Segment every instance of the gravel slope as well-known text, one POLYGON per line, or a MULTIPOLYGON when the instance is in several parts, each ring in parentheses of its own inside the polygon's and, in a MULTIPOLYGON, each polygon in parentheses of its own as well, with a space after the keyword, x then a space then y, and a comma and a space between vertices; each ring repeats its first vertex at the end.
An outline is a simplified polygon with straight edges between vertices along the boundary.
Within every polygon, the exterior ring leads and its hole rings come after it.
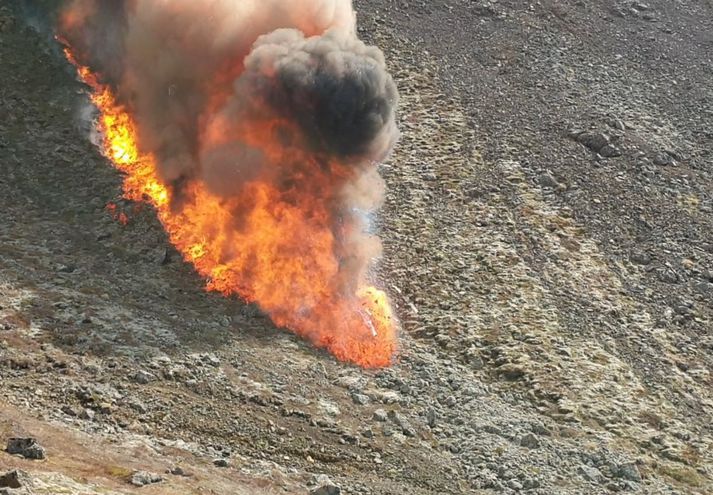
POLYGON ((344 366, 273 326, 253 308, 203 292, 200 280, 173 253, 151 211, 120 201, 120 179, 88 141, 77 117, 83 105, 82 89, 45 35, 27 28, 5 8, 0 14, 0 321, 0 437, 31 434, 46 442, 50 463, 31 463, 0 453, 0 468, 21 467, 41 481, 56 473, 97 490, 131 493, 130 472, 139 468, 163 474, 165 481, 140 490, 150 493, 304 493, 325 473, 347 493, 379 494, 504 493, 562 494, 635 493, 710 493, 713 489, 713 192, 711 161, 713 8, 709 2, 521 2, 357 0, 363 37, 385 49, 402 96, 401 143, 382 171, 390 188, 381 220, 386 252, 381 274, 403 320, 402 353, 395 367, 375 373, 344 366), (98 441, 95 449, 111 452, 114 458, 80 474, 69 460, 72 443, 55 437, 89 435, 98 441), (127 227, 115 222, 104 206, 112 201, 130 217, 127 227), (192 473, 191 478, 162 473, 178 465, 192 473), (138 441, 151 456, 132 456, 138 441), (227 469, 212 466, 216 458, 229 459, 227 469))

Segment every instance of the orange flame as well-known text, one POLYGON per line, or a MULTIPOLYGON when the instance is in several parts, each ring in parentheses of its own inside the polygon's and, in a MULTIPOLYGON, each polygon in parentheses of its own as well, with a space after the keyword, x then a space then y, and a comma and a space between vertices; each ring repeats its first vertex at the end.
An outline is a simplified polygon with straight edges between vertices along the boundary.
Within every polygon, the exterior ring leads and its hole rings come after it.
POLYGON ((225 199, 212 194, 199 180, 186 185, 180 208, 171 208, 172 192, 158 177, 156 158, 139 151, 135 124, 127 110, 119 104, 109 88, 101 83, 90 69, 79 64, 68 47, 64 49, 66 57, 74 65, 81 80, 92 89, 91 100, 99 111, 98 129, 103 137, 102 151, 124 175, 123 194, 127 200, 147 202, 154 206, 171 242, 207 281, 207 290, 217 291, 226 296, 237 295, 249 302, 255 302, 270 315, 276 325, 287 328, 328 350, 339 359, 368 368, 384 367, 391 364, 397 349, 397 323, 385 292, 371 286, 362 286, 352 295, 332 295, 324 284, 338 273, 339 262, 332 254, 333 234, 312 216, 327 215, 317 204, 309 214, 296 206, 275 200, 279 194, 270 184, 256 183, 249 186, 246 192, 256 206, 245 221, 248 227, 238 232, 233 227, 231 203, 241 198, 225 199), (293 232, 302 232, 297 243, 290 237, 293 232), (315 257, 312 253, 329 253, 315 257))

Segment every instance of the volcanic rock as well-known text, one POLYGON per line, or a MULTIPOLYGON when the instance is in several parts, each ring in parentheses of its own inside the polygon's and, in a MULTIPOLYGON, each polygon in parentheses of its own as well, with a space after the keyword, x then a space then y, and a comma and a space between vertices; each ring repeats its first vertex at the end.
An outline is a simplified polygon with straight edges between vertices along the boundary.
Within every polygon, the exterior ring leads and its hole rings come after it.
POLYGON ((355 404, 360 405, 365 405, 369 404, 370 400, 369 397, 363 394, 357 393, 353 393, 352 395, 352 399, 355 404))
POLYGON ((388 418, 401 429, 401 431, 405 436, 412 437, 416 437, 416 431, 411 425, 407 419, 401 414, 396 411, 391 410, 388 414, 388 418))
POLYGON ((373 418, 375 421, 382 422, 386 422, 388 418, 388 415, 386 411, 382 409, 376 409, 373 414, 373 418))
POLYGON ((31 480, 28 474, 22 471, 17 470, 13 470, 0 475, 0 488, 4 488, 17 489, 27 487, 31 484, 31 480))
POLYGON ((532 433, 528 433, 522 437, 520 441, 520 445, 533 449, 540 447, 540 442, 537 436, 532 433))
POLYGON ((665 152, 659 152, 654 156, 653 161, 654 164, 660 166, 673 166, 677 163, 675 159, 669 154, 665 152))
POLYGON ((651 263, 652 259, 650 255, 646 252, 636 251, 631 254, 630 259, 633 262, 640 265, 647 265, 651 263))
POLYGON ((622 155, 621 150, 612 144, 608 143, 603 147, 599 150, 599 154, 603 157, 608 158, 618 157, 622 155))
POLYGON ((430 408, 427 412, 426 415, 426 422, 428 426, 432 428, 436 426, 437 414, 436 410, 434 408, 430 408))
POLYGON ((542 173, 538 178, 538 182, 542 187, 551 188, 556 188, 560 185, 551 173, 542 173))
POLYGON ((598 469, 594 467, 585 465, 578 466, 577 472, 586 480, 595 483, 603 483, 606 479, 598 469))
POLYGON ((66 405, 61 408, 61 411, 69 416, 73 417, 77 417, 81 414, 80 413, 76 408, 70 405, 66 405))
POLYGON ((95 419, 96 413, 93 409, 88 408, 84 408, 81 412, 80 414, 80 418, 86 420, 91 421, 95 419))
POLYGON ((337 485, 331 481, 329 477, 325 475, 320 475, 316 477, 315 484, 317 485, 309 491, 310 495, 341 495, 341 488, 337 485))
POLYGON ((606 146, 610 144, 610 138, 606 134, 594 132, 585 132, 578 135, 576 140, 586 147, 595 152, 598 153, 606 146))
POLYGON ((9 438, 7 444, 6 451, 10 454, 15 454, 30 459, 38 460, 45 459, 46 455, 45 449, 33 438, 9 438))
POLYGON ((676 271, 670 268, 661 268, 656 271, 658 277, 660 281, 665 282, 671 284, 676 284, 680 281, 680 277, 676 271))
POLYGON ((190 475, 187 471, 180 466, 176 466, 166 472, 175 476, 189 477, 190 475))
POLYGON ((134 381, 135 381, 140 384, 147 384, 155 380, 156 380, 156 376, 148 372, 141 370, 143 371, 138 371, 134 376, 134 381))
POLYGON ((617 466, 612 470, 612 474, 617 477, 620 478, 638 483, 642 481, 641 475, 638 468, 635 463, 631 462, 627 463, 624 463, 617 466))
POLYGON ((135 486, 140 487, 161 482, 163 481, 163 477, 157 474, 151 473, 144 471, 135 471, 131 476, 129 482, 135 486))

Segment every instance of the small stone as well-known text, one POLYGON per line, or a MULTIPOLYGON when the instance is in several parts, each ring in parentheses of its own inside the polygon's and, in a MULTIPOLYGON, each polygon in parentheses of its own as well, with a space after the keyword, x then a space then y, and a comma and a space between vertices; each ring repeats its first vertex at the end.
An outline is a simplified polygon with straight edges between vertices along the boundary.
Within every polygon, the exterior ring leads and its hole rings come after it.
POLYGON ((405 418, 399 413, 396 411, 392 410, 388 412, 388 417, 391 421, 400 426, 406 422, 405 418))
POLYGON ((33 438, 12 438, 8 439, 6 451, 10 454, 16 454, 28 459, 40 460, 46 458, 46 453, 44 448, 33 438))
POLYGON ((623 131, 626 129, 626 125, 623 121, 619 119, 614 117, 611 117, 606 120, 607 125, 608 125, 614 129, 618 130, 623 131))
POLYGON ((155 254, 155 260, 158 264, 165 265, 169 264, 172 260, 171 251, 166 248, 159 248, 155 254))
POLYGON ((310 495, 340 495, 341 491, 340 487, 333 483, 329 477, 325 475, 320 475, 316 477, 315 484, 316 486, 309 491, 310 495))
POLYGON ((591 150, 598 153, 606 146, 609 145, 609 138, 606 134, 593 132, 585 132, 577 135, 577 141, 591 150))
POLYGON ((209 354, 204 354, 202 357, 203 362, 213 367, 217 367, 220 366, 221 362, 219 358, 213 354, 211 353, 207 353, 209 354))
POLYGON ((161 482, 164 481, 162 477, 156 474, 143 471, 135 471, 132 475, 130 479, 130 483, 135 486, 140 487, 161 482))
POLYGON ((634 263, 641 265, 647 265, 651 263, 652 259, 648 253, 644 252, 635 252, 630 255, 630 260, 634 263))
POLYGON ((79 412, 73 407, 68 405, 66 405, 61 408, 62 412, 69 416, 74 417, 75 417, 79 416, 79 412))
POLYGON ((599 154, 603 157, 608 158, 613 158, 621 156, 622 154, 621 150, 612 144, 608 144, 599 150, 599 154))
POLYGON ((613 470, 613 474, 615 477, 638 483, 642 481, 640 473, 635 463, 630 462, 628 463, 620 464, 613 470))
POLYGON ((136 399, 129 402, 129 407, 140 414, 145 414, 148 412, 148 408, 144 403, 136 399))
POLYGON ((229 461, 224 458, 214 459, 213 464, 217 467, 225 468, 229 467, 229 461))
POLYGON ((397 412, 392 410, 388 414, 388 418, 399 427, 404 435, 408 437, 415 437, 417 433, 415 429, 413 428, 405 417, 397 412))
POLYGON ((372 438, 374 437, 374 433, 372 429, 367 427, 361 430, 361 435, 366 438, 372 438))
POLYGON ((498 374, 508 381, 516 381, 522 379, 526 374, 525 370, 516 364, 512 363, 508 363, 499 367, 497 371, 498 374))
POLYGON ((597 468, 585 465, 580 465, 577 471, 585 480, 596 483, 602 483, 605 481, 605 477, 602 474, 597 468))
POLYGON ((655 155, 653 159, 653 163, 658 166, 676 166, 676 160, 669 154, 664 152, 660 152, 655 155))
POLYGON ((436 426, 437 412, 432 408, 427 411, 426 415, 426 419, 428 426, 432 428, 436 426))
POLYGON ((17 470, 13 470, 0 475, 0 488, 7 488, 16 489, 28 487, 31 483, 28 474, 22 471, 17 470))
POLYGON ((611 482, 606 485, 606 489, 612 492, 619 492, 623 489, 622 488, 619 483, 613 482, 611 482))
POLYGON ((556 189, 559 185, 558 181, 554 177, 551 173, 543 173, 537 178, 539 185, 545 188, 549 188, 556 189))
POLYGON ((678 283, 680 279, 679 275, 672 269, 660 269, 657 271, 657 275, 660 281, 667 283, 674 284, 678 283))
POLYGON ((171 474, 177 476, 185 476, 185 471, 180 466, 176 466, 166 471, 167 474, 171 474))
POLYGON ((541 424, 533 424, 531 428, 533 432, 541 436, 551 436, 552 432, 545 425, 541 424))
POLYGON ((677 314, 686 316, 691 315, 692 311, 692 308, 688 306, 684 305, 679 305, 674 308, 674 310, 677 314))
POLYGON ((373 414, 373 418, 375 421, 382 422, 386 422, 388 418, 388 416, 387 412, 382 409, 377 409, 373 414))
POLYGON ((526 489, 532 489, 540 487, 540 483, 537 479, 533 478, 526 477, 522 480, 523 486, 526 489))
POLYGON ((361 405, 365 405, 369 404, 370 400, 369 397, 363 394, 357 393, 353 393, 352 395, 352 399, 355 404, 361 405))
POLYGON ((340 416, 341 412, 338 406, 333 402, 323 399, 319 401, 320 408, 329 416, 333 417, 340 416))
POLYGON ((80 417, 82 419, 91 421, 94 420, 96 414, 94 410, 87 408, 86 408, 81 412, 80 417))
POLYGON ((468 360, 470 365, 473 370, 479 370, 483 369, 485 363, 481 357, 477 355, 470 355, 468 360))
POLYGON ((508 482, 508 487, 516 491, 517 492, 519 492, 523 489, 523 485, 517 480, 513 479, 508 482))
POLYGON ((404 425, 403 427, 402 425, 402 432, 404 436, 408 437, 413 438, 417 436, 417 432, 412 426, 408 425, 404 425))
POLYGON ((136 373, 133 378, 136 383, 143 384, 147 384, 155 380, 156 380, 156 376, 148 372, 141 370, 136 373))
POLYGON ((529 448, 534 449, 540 447, 540 442, 537 436, 532 433, 528 433, 522 437, 520 441, 520 445, 529 448))

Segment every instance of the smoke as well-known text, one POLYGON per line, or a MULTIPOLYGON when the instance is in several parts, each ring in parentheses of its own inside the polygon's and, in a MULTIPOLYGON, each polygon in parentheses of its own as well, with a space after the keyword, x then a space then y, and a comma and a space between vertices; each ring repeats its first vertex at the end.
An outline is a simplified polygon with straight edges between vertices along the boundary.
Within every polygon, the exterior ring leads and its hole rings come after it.
MULTIPOLYGON (((310 314, 315 306, 356 293, 368 277, 372 261, 380 255, 381 245, 369 226, 370 215, 382 202, 384 186, 375 164, 387 157, 398 136, 394 115, 398 96, 380 50, 366 45, 356 37, 356 19, 350 0, 69 0, 60 16, 59 35, 71 46, 74 56, 110 87, 117 100, 133 116, 140 150, 156 158, 159 177, 170 189, 173 210, 184 210, 196 182, 224 201, 230 217, 206 235, 220 241, 219 262, 226 265, 237 259, 250 260, 233 269, 240 293, 255 300, 278 321, 292 324, 295 307, 272 295, 280 284, 301 290, 299 310, 310 314), (260 233, 260 220, 280 234, 272 244, 253 242, 260 233), (260 274, 262 262, 284 268, 284 281, 260 274), (290 274, 296 262, 310 277, 311 291, 290 274)), ((321 326, 333 324, 338 315, 330 315, 321 326)))
POLYGON ((395 87, 389 75, 385 72, 383 56, 379 50, 365 45, 348 32, 331 30, 323 35, 306 38, 302 32, 292 29, 280 29, 258 38, 244 62, 244 71, 233 83, 234 91, 220 110, 211 115, 203 137, 200 160, 203 178, 218 193, 229 194, 238 189, 241 181, 249 181, 278 167, 283 178, 306 164, 290 163, 290 157, 268 157, 262 150, 251 145, 249 134, 257 128, 269 127, 272 122, 282 122, 269 146, 274 149, 277 143, 283 151, 295 146, 324 161, 331 156, 350 163, 355 167, 383 159, 393 145, 397 132, 394 121, 394 104, 397 99, 395 87))
POLYGON ((395 140, 394 108, 397 100, 396 88, 385 70, 383 56, 378 49, 366 46, 355 37, 355 17, 349 0, 204 0, 133 0, 104 2, 97 0, 73 0, 65 10, 61 22, 61 34, 78 52, 79 60, 97 73, 116 90, 119 100, 130 107, 139 125, 141 148, 159 157, 161 177, 169 183, 200 176, 203 164, 199 156, 213 153, 202 139, 206 125, 217 117, 242 120, 256 118, 250 112, 258 107, 252 100, 257 98, 274 112, 298 124, 306 144, 315 150, 353 159, 382 159, 395 140))

